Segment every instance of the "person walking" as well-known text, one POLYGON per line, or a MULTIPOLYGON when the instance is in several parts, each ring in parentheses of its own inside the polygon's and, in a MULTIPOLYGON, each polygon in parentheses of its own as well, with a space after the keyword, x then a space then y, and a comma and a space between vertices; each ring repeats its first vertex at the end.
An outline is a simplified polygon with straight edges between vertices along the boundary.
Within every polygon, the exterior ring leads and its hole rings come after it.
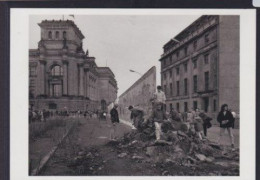
POLYGON ((234 122, 235 120, 232 114, 228 109, 228 105, 227 104, 223 104, 221 107, 221 109, 217 117, 217 121, 219 122, 220 126, 220 131, 219 138, 217 142, 220 143, 221 140, 223 135, 225 132, 225 130, 227 130, 230 138, 231 146, 233 149, 234 147, 234 137, 233 133, 232 128, 234 128, 234 122))
POLYGON ((119 117, 117 109, 118 105, 116 104, 115 103, 113 108, 112 108, 110 112, 111 118, 112 127, 111 129, 110 136, 110 140, 115 140, 117 132, 117 128, 119 121, 119 117))

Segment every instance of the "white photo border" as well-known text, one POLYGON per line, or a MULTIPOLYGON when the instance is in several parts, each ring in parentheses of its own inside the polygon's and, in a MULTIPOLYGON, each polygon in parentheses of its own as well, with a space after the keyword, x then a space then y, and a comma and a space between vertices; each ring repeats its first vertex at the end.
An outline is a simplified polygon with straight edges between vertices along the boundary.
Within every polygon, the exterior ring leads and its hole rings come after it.
POLYGON ((240 15, 240 121, 240 176, 222 176, 218 177, 204 176, 199 177, 201 179, 213 179, 217 180, 230 179, 255 179, 255 123, 256 87, 255 83, 256 73, 256 10, 252 9, 65 9, 31 8, 11 8, 10 24, 10 76, 10 180, 20 180, 35 179, 39 180, 64 179, 76 180, 87 179, 108 179, 106 178, 120 179, 124 178, 131 179, 147 179, 151 180, 164 178, 177 180, 184 179, 197 179, 197 176, 171 176, 167 177, 157 176, 134 176, 130 177, 114 176, 34 176, 28 176, 28 149, 29 145, 28 134, 28 78, 29 50, 29 15, 55 15, 60 14, 89 15, 240 15))

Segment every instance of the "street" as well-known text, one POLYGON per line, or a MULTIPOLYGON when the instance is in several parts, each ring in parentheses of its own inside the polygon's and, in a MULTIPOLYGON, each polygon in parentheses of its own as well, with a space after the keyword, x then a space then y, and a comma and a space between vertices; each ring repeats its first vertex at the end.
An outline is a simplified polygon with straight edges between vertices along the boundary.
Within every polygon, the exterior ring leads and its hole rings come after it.
MULTIPOLYGON (((62 146, 58 149, 53 158, 48 163, 41 175, 160 175, 164 172, 166 167, 157 168, 155 164, 151 166, 151 160, 134 160, 130 157, 120 158, 120 155, 125 154, 121 147, 118 148, 118 143, 114 144, 109 140, 110 134, 110 127, 111 125, 110 120, 104 121, 100 121, 96 119, 87 120, 82 118, 80 121, 80 125, 62 146), (83 155, 85 159, 82 159, 83 155)), ((192 167, 192 171, 189 167, 187 167, 174 164, 170 167, 176 169, 172 175, 199 175, 203 174, 207 175, 211 172, 211 175, 224 175, 235 171, 237 174, 237 169, 231 171, 227 171, 221 166, 216 167, 211 164, 206 164, 204 163, 197 167, 192 167)), ((133 131, 130 126, 120 123, 117 133, 118 138, 127 133, 133 131)), ((208 138, 213 141, 218 138, 219 127, 211 127, 208 132, 208 138)), ((141 153, 144 158, 143 150, 137 150, 140 148, 127 147, 127 151, 132 151, 136 154, 141 153)), ((235 145, 237 148, 239 140, 237 128, 234 132, 236 143, 235 145)), ((224 136, 222 141, 224 145, 229 145, 229 136, 224 136)))

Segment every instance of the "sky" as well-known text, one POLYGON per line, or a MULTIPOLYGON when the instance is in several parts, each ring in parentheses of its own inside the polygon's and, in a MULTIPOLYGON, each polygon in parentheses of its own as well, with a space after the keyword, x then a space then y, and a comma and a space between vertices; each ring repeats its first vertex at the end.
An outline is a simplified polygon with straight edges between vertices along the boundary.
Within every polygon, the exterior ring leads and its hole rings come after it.
MULTIPOLYGON (((188 15, 186 16, 180 15, 75 15, 74 18, 69 16, 63 17, 66 19, 73 20, 85 37, 83 41, 83 50, 89 49, 89 55, 95 57, 98 66, 109 66, 114 73, 118 84, 118 97, 136 81, 147 71, 153 66, 156 66, 157 77, 157 85, 160 85, 160 62, 158 61, 163 51, 163 45, 166 43, 194 21, 201 16, 188 15), (131 69, 141 74, 135 73, 128 71, 131 69)), ((35 15, 30 17, 29 30, 30 28, 29 43, 29 48, 33 49, 37 48, 40 37, 40 27, 37 25, 43 20, 58 20, 62 19, 62 15, 52 16, 35 15)))

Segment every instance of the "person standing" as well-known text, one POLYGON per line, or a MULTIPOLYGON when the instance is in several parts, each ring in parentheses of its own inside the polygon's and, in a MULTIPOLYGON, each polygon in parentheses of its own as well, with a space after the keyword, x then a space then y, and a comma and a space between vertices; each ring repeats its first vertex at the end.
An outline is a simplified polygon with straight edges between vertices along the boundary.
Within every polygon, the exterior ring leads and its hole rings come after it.
POLYGON ((228 109, 228 105, 227 104, 223 104, 221 107, 221 109, 217 117, 217 120, 220 124, 220 135, 218 141, 219 144, 221 140, 223 135, 225 132, 225 130, 227 130, 230 138, 231 143, 231 147, 234 148, 234 137, 233 133, 232 128, 234 128, 234 118, 232 114, 228 109))
POLYGON ((132 121, 135 128, 139 130, 141 129, 141 126, 144 120, 143 118, 144 114, 145 113, 141 110, 136 108, 134 108, 131 104, 128 108, 131 112, 130 118, 132 121))
POLYGON ((161 130, 161 126, 164 120, 168 120, 167 119, 165 112, 163 111, 161 106, 163 105, 161 103, 157 103, 156 105, 156 109, 152 112, 151 118, 155 125, 155 131, 156 139, 157 141, 161 139, 161 135, 162 131, 161 130))
POLYGON ((203 121, 203 127, 204 137, 208 136, 207 135, 207 129, 211 127, 212 125, 210 121, 213 119, 209 117, 208 116, 205 112, 202 111, 202 113, 201 111, 199 115, 203 121))
POLYGON ((111 118, 112 128, 110 134, 110 138, 111 140, 115 140, 117 131, 117 127, 119 122, 119 117, 117 109, 118 105, 116 103, 113 108, 112 108, 110 112, 111 118))
POLYGON ((166 102, 166 97, 164 91, 163 93, 162 88, 161 86, 157 86, 157 92, 154 93, 154 97, 153 98, 154 102, 158 104, 158 103, 162 104, 162 108, 165 112, 166 111, 166 107, 165 107, 166 105, 165 100, 166 102))

